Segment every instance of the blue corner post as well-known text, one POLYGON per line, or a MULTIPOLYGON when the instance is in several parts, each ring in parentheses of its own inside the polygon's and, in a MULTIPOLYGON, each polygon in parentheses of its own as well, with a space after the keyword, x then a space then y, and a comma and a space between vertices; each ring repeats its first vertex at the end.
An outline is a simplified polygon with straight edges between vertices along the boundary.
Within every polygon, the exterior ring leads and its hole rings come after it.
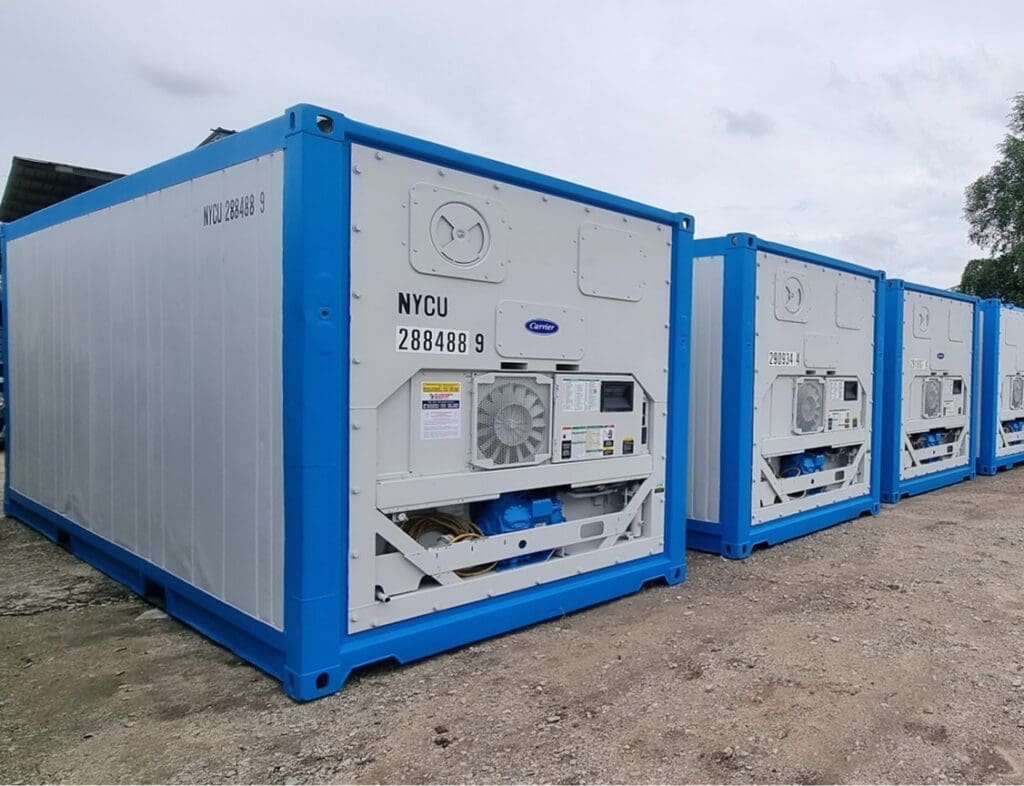
POLYGON ((996 452, 996 435, 998 427, 998 392, 999 329, 1002 303, 1000 299, 985 299, 981 304, 983 337, 982 341, 982 373, 979 444, 977 463, 977 471, 984 475, 994 475, 998 469, 995 462, 996 452))
POLYGON ((285 665, 283 683, 288 694, 298 699, 311 699, 336 691, 348 675, 339 658, 346 596, 341 562, 347 551, 348 483, 348 278, 349 170, 350 148, 344 140, 344 116, 301 104, 288 110, 284 173, 283 346, 285 545, 285 665))
POLYGON ((687 483, 689 463, 689 415, 691 351, 690 346, 694 243, 694 218, 680 212, 672 229, 672 274, 670 305, 671 322, 668 366, 669 382, 669 395, 666 431, 667 440, 665 534, 665 550, 671 565, 678 566, 666 573, 666 580, 670 585, 684 581, 686 571, 687 501, 687 483))
POLYGON ((1001 345, 1000 339, 1003 308, 1005 304, 998 298, 983 300, 980 307, 982 320, 981 402, 979 432, 979 446, 977 458, 977 473, 984 475, 995 475, 1002 466, 1008 466, 1015 460, 1019 461, 1021 457, 1005 457, 1001 459, 997 456, 998 442, 997 437, 1000 429, 999 408, 999 368, 1001 345))
POLYGON ((899 476, 901 445, 901 387, 903 356, 903 322, 905 281, 898 279, 889 279, 885 285, 884 312, 888 327, 883 337, 884 357, 884 372, 887 383, 878 397, 883 411, 883 429, 879 461, 881 472, 881 497, 883 502, 897 502, 900 496, 894 485, 899 476))
POLYGON ((721 500, 720 505, 721 541, 719 548, 724 556, 735 558, 747 556, 750 551, 750 527, 752 504, 750 477, 752 470, 751 442, 753 437, 754 369, 755 365, 754 346, 756 315, 756 251, 758 240, 754 235, 734 234, 727 237, 724 249, 724 290, 733 302, 734 316, 723 321, 723 359, 722 412, 731 416, 721 418, 721 500), (729 369, 738 370, 732 384, 725 384, 724 376, 729 369))

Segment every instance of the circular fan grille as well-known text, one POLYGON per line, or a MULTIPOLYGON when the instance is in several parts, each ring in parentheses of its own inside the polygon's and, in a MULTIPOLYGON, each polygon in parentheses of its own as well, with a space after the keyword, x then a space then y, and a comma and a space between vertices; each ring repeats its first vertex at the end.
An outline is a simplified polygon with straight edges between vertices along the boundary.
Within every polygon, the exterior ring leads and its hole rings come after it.
POLYGON ((924 385, 923 416, 926 418, 933 418, 937 417, 941 414, 942 402, 942 380, 937 377, 931 377, 926 379, 924 385))
POLYGON ((484 218, 475 208, 460 202, 448 202, 437 209, 431 221, 430 233, 433 244, 439 253, 452 264, 459 266, 471 266, 480 261, 487 253, 490 243, 490 235, 488 225, 484 218))
POLYGON ((480 457, 502 466, 534 462, 538 452, 547 452, 549 418, 546 399, 542 389, 528 381, 507 380, 481 387, 477 413, 477 450, 480 457))
POLYGON ((1015 376, 1012 380, 1011 385, 1010 408, 1015 410, 1024 408, 1024 377, 1020 376, 1015 376))
POLYGON ((794 417, 794 430, 798 433, 811 433, 823 431, 824 422, 824 397, 823 384, 817 380, 804 380, 797 383, 796 394, 796 401, 794 417))

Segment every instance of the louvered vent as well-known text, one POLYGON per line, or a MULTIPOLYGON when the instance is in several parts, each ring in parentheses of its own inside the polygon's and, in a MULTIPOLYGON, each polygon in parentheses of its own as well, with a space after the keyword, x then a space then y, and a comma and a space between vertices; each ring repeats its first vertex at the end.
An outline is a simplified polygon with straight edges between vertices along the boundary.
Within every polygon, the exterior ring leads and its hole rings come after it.
POLYGON ((551 432, 550 434, 552 383, 549 377, 525 375, 482 376, 476 380, 475 394, 476 408, 474 444, 475 448, 474 464, 487 468, 509 467, 535 464, 550 458, 551 432))
POLYGON ((794 414, 794 433, 803 434, 822 432, 824 425, 824 381, 813 379, 804 379, 797 382, 795 397, 794 414))
POLYGON ((938 377, 930 377, 924 380, 923 410, 922 414, 924 418, 934 418, 939 417, 942 413, 942 379, 938 377))

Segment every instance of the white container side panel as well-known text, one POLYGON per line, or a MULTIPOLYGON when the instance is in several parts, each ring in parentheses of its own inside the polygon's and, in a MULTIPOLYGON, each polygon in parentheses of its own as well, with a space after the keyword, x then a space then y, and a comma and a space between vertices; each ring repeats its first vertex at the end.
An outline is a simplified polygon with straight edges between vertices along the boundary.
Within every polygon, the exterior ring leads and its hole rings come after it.
POLYGON ((969 450, 973 348, 973 305, 956 299, 908 290, 904 290, 903 347, 901 390, 900 478, 907 479, 966 464, 972 460, 969 450))
POLYGON ((870 481, 871 419, 874 396, 875 279, 765 252, 757 252, 756 311, 752 501, 752 525, 811 510, 868 493, 870 481))
POLYGON ((720 256, 694 258, 693 295, 691 322, 691 352, 689 460, 687 502, 688 518, 716 524, 719 520, 721 464, 722 357, 723 345, 724 258, 720 256))
POLYGON ((349 602, 348 631, 352 633, 662 552, 663 548, 671 243, 670 227, 384 151, 353 144, 351 285, 352 289, 349 602), (412 540, 401 527, 408 519, 438 509, 467 521, 479 514, 473 506, 519 492, 551 494, 562 500, 565 522, 448 545, 412 540), (542 547, 551 550, 548 559, 487 571, 486 566, 542 547), (627 394, 606 409, 604 383, 627 394), (484 564, 480 575, 460 576, 455 572, 484 564))
POLYGON ((10 485, 14 490, 252 616, 281 629, 283 622, 283 486, 281 345, 283 152, 277 152, 59 224, 7 243, 10 396, 10 485))
POLYGON ((1017 431, 1019 421, 1024 420, 1024 311, 1003 307, 1000 313, 1000 342, 998 354, 998 415, 996 447, 996 455, 1000 457, 1024 452, 1024 430, 1017 431))

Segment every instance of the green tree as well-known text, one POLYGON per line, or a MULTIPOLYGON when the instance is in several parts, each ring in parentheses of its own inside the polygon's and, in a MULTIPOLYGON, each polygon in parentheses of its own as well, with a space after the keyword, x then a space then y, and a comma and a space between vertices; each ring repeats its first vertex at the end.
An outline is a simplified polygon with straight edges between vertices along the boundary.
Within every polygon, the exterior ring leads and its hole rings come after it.
POLYGON ((984 298, 996 297, 1015 304, 1024 304, 1024 246, 1012 252, 989 259, 984 258, 971 260, 964 269, 958 290, 984 298))
POLYGON ((967 187, 964 214, 969 226, 969 240, 992 254, 991 258, 970 260, 963 273, 959 290, 982 297, 999 297, 1013 303, 1024 304, 1024 93, 1019 93, 1012 99, 1007 134, 998 147, 1000 157, 987 174, 980 177, 967 187))

